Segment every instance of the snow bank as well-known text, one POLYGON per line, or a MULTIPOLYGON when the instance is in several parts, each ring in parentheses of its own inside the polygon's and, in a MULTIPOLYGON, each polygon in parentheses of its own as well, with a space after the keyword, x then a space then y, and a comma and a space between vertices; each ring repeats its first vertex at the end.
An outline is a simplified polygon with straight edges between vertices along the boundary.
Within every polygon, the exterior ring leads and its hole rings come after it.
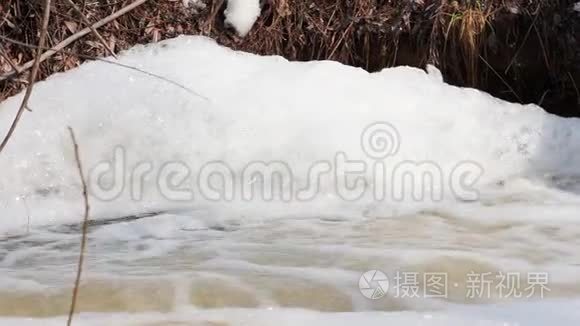
MULTIPOLYGON (((225 162, 231 169, 237 185, 254 184, 253 180, 242 180, 241 175, 250 162, 282 162, 291 169, 294 190, 310 184, 309 171, 316 162, 325 162, 334 166, 339 155, 371 167, 382 161, 390 168, 404 162, 432 162, 447 176, 456 171, 458 162, 473 162, 484 171, 476 186, 484 197, 509 196, 510 192, 536 194, 533 200, 576 203, 578 196, 547 187, 548 182, 573 183, 580 170, 580 122, 576 119, 564 119, 547 114, 538 106, 510 104, 481 92, 447 85, 431 67, 430 74, 418 69, 401 67, 370 74, 363 70, 331 62, 293 63, 279 57, 264 57, 232 51, 202 37, 181 37, 158 44, 138 47, 122 55, 121 62, 172 80, 184 87, 135 71, 101 62, 90 63, 38 84, 29 105, 34 112, 26 112, 16 133, 0 159, 0 205, 2 212, 0 230, 76 220, 82 213, 80 187, 72 149, 66 126, 74 127, 77 135, 87 176, 108 164, 109 172, 93 182, 107 186, 120 177, 111 172, 121 164, 120 194, 106 200, 92 192, 92 218, 102 218, 209 205, 213 203, 194 191, 191 198, 170 198, 159 192, 161 173, 168 164, 186 166, 190 171, 186 183, 196 189, 196 173, 211 162, 225 162), (389 155, 384 161, 360 142, 378 122, 396 128, 392 135, 398 146, 389 148, 388 139, 374 139, 369 149, 388 150, 389 155), (127 168, 138 167, 155 172, 142 175, 127 168)), ((357 201, 347 201, 333 191, 337 180, 348 174, 337 170, 320 178, 317 196, 314 200, 271 201, 243 200, 237 193, 233 201, 218 203, 241 215, 252 216, 249 212, 269 211, 268 215, 333 214, 359 216, 371 208, 381 216, 392 214, 394 209, 416 209, 435 204, 414 200, 377 200, 370 196, 357 201)), ((21 94, 0 104, 0 130, 7 130, 21 100, 21 94)), ((445 178, 445 200, 455 201, 448 191, 449 182, 445 178)))
POLYGON ((227 7, 225 11, 226 23, 234 27, 240 36, 243 37, 247 35, 260 15, 261 13, 260 0, 228 0, 227 7))

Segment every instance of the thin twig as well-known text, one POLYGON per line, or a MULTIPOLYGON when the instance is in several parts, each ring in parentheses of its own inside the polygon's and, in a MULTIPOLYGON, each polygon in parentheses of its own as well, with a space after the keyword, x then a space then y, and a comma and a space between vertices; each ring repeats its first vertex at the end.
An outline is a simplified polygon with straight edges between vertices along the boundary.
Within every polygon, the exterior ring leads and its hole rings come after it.
POLYGON ((539 13, 536 13, 533 20, 531 25, 528 29, 526 33, 520 46, 519 46, 511 60, 507 66, 504 71, 504 74, 506 74, 515 62, 520 52, 526 43, 528 38, 529 37, 531 32, 535 25, 535 23, 538 17, 539 17, 539 13))
POLYGON ((89 205, 87 186, 83 171, 82 162, 80 158, 79 146, 75 136, 74 131, 70 126, 68 128, 74 148, 75 158, 78 171, 82 186, 84 205, 84 215, 82 229, 82 237, 79 257, 76 277, 72 297, 70 309, 68 317, 67 326, 71 326, 73 317, 75 312, 79 289, 83 266, 84 260, 84 256, 86 249, 90 209, 90 203, 89 205))
POLYGON ((580 104, 580 92, 572 75, 569 71, 567 73, 569 77, 572 82, 572 84, 576 92, 577 96, 578 104, 580 104))
POLYGON ((67 0, 67 1, 73 8, 81 18, 83 21, 91 30, 110 54, 116 59, 118 58, 107 42, 97 30, 90 22, 77 5, 71 0, 67 0))
POLYGON ((540 99, 537 104, 538 106, 542 106, 543 103, 547 95, 550 91, 551 90, 548 90, 544 91, 544 92, 540 98, 540 99))
POLYGON ((27 234, 30 234, 30 224, 31 216, 29 207, 26 201, 26 197, 23 197, 23 203, 26 211, 27 217, 27 234))
POLYGON ((0 56, 2 56, 8 63, 14 71, 14 72, 19 73, 20 73, 18 66, 15 64, 4 50, 4 48, 1 44, 0 47, 0 56))
POLYGON ((24 95, 22 102, 16 116, 13 121, 8 132, 0 145, 0 153, 3 151, 14 132, 22 116, 23 112, 27 109, 29 100, 32 92, 41 61, 40 58, 42 52, 40 48, 44 47, 47 36, 48 25, 50 18, 50 12, 51 0, 45 0, 42 27, 39 39, 39 49, 38 49, 32 66, 32 70, 29 79, 29 83, 24 95))
MULTIPOLYGON (((92 28, 88 27, 72 35, 41 55, 40 62, 42 62, 51 57, 59 51, 81 38, 90 33, 92 28)), ((91 26, 91 27, 96 29, 101 27, 127 13, 148 1, 149 0, 136 0, 136 1, 124 7, 118 11, 102 19, 91 26)), ((33 62, 29 62, 19 67, 21 70, 25 70, 29 69, 33 66, 33 62)), ((0 76, 0 81, 7 79, 14 75, 14 73, 8 73, 0 76)))
POLYGON ((540 46, 542 50, 544 60, 548 71, 551 71, 550 63, 549 62, 548 55, 541 36, 539 31, 536 25, 534 23, 533 25, 534 29, 537 35, 540 46))
MULTIPOLYGON (((59 49, 44 47, 41 49, 48 51, 65 52, 76 56, 83 59, 88 60, 98 61, 117 66, 138 72, 146 75, 152 77, 156 78, 171 84, 180 88, 195 96, 199 97, 207 101, 210 99, 185 86, 166 77, 149 72, 132 66, 109 60, 93 56, 80 54, 65 48, 59 49)), ((37 49, 38 46, 31 44, 26 43, 0 35, 0 39, 15 44, 31 48, 37 49)))
MULTIPOLYGON (((2 56, 9 64, 14 71, 15 72, 19 74, 20 72, 20 71, 17 65, 13 62, 9 56, 4 50, 3 46, 0 45, 0 56, 2 56)), ((30 112, 33 112, 27 107, 29 106, 25 106, 25 109, 30 112)))
POLYGON ((351 22, 347 28, 344 31, 341 37, 331 52, 329 56, 329 59, 332 59, 335 53, 336 52, 350 30, 353 26, 353 22, 351 22))
POLYGON ((515 91, 495 69, 480 55, 479 56, 480 58, 486 65, 508 88, 514 95, 519 102, 522 103, 522 101, 520 97, 515 91))

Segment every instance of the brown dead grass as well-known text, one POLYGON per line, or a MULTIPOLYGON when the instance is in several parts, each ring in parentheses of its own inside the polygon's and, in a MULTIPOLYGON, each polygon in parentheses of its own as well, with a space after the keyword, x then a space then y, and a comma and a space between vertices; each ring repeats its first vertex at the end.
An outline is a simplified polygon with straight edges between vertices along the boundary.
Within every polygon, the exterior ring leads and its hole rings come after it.
MULTIPOLYGON (((98 30, 116 53, 137 44, 153 42, 183 34, 199 34, 209 36, 230 47, 255 53, 281 55, 291 60, 333 60, 374 71, 387 67, 402 65, 421 67, 431 63, 440 68, 447 81, 456 85, 477 87, 507 100, 541 104, 553 112, 565 115, 580 115, 580 102, 576 85, 580 84, 580 23, 577 15, 570 10, 573 0, 320 0, 263 0, 261 17, 247 37, 242 39, 223 23, 226 0, 207 0, 205 9, 184 8, 182 0, 150 1, 136 10, 98 30)), ((0 6, 0 33, 23 42, 36 44, 40 6, 36 0, 5 0, 0 6)), ((70 69, 84 61, 72 53, 96 56, 107 55, 107 50, 94 35, 88 35, 42 65, 42 76, 70 69)), ((54 0, 50 44, 54 45, 84 26, 83 20, 66 0, 54 0)), ((129 0, 87 1, 81 9, 90 22, 94 22, 128 4, 129 0)), ((32 50, 13 44, 4 44, 4 50, 13 63, 18 65, 32 59, 32 50)), ((25 88, 26 73, 5 82, 0 82, 0 100, 25 88)), ((0 70, 6 72, 14 69, 9 61, 0 57, 0 70)))

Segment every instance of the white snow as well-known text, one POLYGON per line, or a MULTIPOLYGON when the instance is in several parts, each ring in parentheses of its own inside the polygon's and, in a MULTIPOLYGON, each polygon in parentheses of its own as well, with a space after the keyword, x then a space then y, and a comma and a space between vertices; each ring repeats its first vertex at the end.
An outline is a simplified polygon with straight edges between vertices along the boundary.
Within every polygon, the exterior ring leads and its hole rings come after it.
POLYGON ((441 71, 436 67, 432 65, 427 65, 426 70, 428 75, 436 80, 440 82, 443 82, 444 80, 441 71))
POLYGON ((260 16, 261 12, 260 0, 228 0, 227 7, 225 11, 226 23, 234 27, 239 35, 239 36, 244 37, 249 33, 257 19, 260 16))
MULTIPOLYGON (((127 168, 147 161, 157 173, 169 162, 183 162, 190 170, 191 184, 197 184, 195 177, 203 165, 216 160, 223 161, 234 171, 238 182, 247 163, 282 161, 292 169, 294 190, 309 184, 308 171, 316 161, 333 162, 340 151, 351 160, 361 160, 370 166, 376 161, 361 149, 361 134, 366 127, 377 122, 387 122, 396 127, 400 137, 400 150, 386 161, 388 169, 402 162, 435 162, 447 176, 463 161, 476 162, 484 171, 476 187, 486 201, 496 201, 520 192, 535 200, 536 211, 555 216, 536 207, 547 202, 575 208, 580 200, 579 196, 550 186, 552 174, 572 182, 580 172, 580 120, 554 117, 535 105, 510 104, 473 89, 460 88, 446 85, 435 68, 429 68, 429 74, 419 69, 400 67, 373 73, 332 62, 291 63, 280 57, 264 57, 232 51, 202 37, 181 37, 163 43, 138 47, 122 55, 121 62, 165 77, 185 86, 189 91, 168 82, 131 70, 101 62, 91 63, 38 84, 30 102, 33 112, 25 114, 15 135, 0 158, 0 171, 11 171, 0 178, 1 230, 77 220, 82 209, 78 177, 66 125, 73 127, 79 139, 87 175, 103 162, 115 162, 116 148, 123 148, 127 168), (496 190, 499 179, 505 185, 496 190)), ((306 214, 315 210, 325 215, 337 212, 358 216, 365 212, 386 216, 437 206, 458 208, 446 182, 444 202, 405 200, 374 200, 368 195, 355 202, 345 201, 333 191, 336 181, 343 174, 321 176, 319 194, 314 200, 284 203, 236 198, 226 207, 237 213, 268 210, 270 217, 306 214)), ((192 190, 193 197, 183 201, 169 200, 165 193, 160 193, 156 174, 149 175, 142 183, 125 170, 119 195, 105 201, 92 196, 92 218, 102 218, 154 211, 194 207, 212 203, 192 190), (142 198, 134 200, 134 190, 142 189, 142 198)), ((21 99, 21 94, 0 104, 0 130, 7 130, 21 99)), ((494 208, 484 204, 468 215, 481 214, 494 208)), ((510 209, 528 211, 531 204, 510 209)), ((104 184, 114 176, 107 173, 104 184)), ((561 213, 563 220, 570 214, 561 213)))

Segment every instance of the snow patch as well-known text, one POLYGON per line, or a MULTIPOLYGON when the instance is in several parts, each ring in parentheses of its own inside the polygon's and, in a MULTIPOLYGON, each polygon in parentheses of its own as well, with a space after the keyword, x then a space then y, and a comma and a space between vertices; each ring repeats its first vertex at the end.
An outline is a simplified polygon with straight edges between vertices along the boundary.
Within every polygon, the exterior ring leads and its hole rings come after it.
POLYGON ((260 15, 261 13, 260 0, 228 0, 228 4, 225 13, 226 18, 225 22, 235 28, 239 36, 243 37, 247 35, 260 15))
POLYGON ((440 82, 444 82, 444 80, 441 71, 435 66, 431 65, 427 65, 426 70, 429 76, 440 82))
MULTIPOLYGON (((168 78, 204 96, 208 101, 158 78, 101 62, 92 62, 39 83, 29 103, 35 111, 24 116, 15 135, 0 158, 0 171, 11 171, 0 178, 0 232, 14 227, 24 231, 29 226, 77 221, 82 212, 80 185, 66 125, 75 128, 87 172, 105 163, 126 163, 118 181, 112 172, 103 177, 103 186, 114 178, 122 188, 114 200, 92 199, 92 218, 97 219, 210 205, 196 192, 193 201, 170 201, 159 192, 157 177, 168 162, 181 162, 190 169, 193 186, 203 164, 216 161, 224 161, 234 172, 238 184, 245 166, 251 162, 284 162, 292 169, 293 189, 302 189, 308 182, 309 170, 315 162, 333 162, 339 152, 354 160, 364 160, 370 168, 376 161, 361 148, 361 136, 364 129, 378 122, 387 122, 396 128, 400 137, 400 150, 384 162, 391 168, 402 162, 434 162, 448 176, 459 162, 475 162, 486 171, 477 185, 482 197, 496 195, 486 185, 502 184, 506 196, 514 189, 513 178, 537 180, 542 193, 549 193, 553 202, 563 202, 555 190, 545 189, 543 175, 555 175, 566 182, 580 179, 580 120, 560 118, 547 114, 539 107, 507 103, 477 90, 446 85, 435 68, 421 69, 397 67, 370 74, 363 70, 331 62, 290 62, 280 57, 263 57, 229 50, 203 37, 180 37, 173 40, 136 48, 120 56, 119 62, 168 78), (142 183, 128 170, 145 161, 156 168, 142 183), (133 201, 132 189, 143 189, 142 197, 133 201)), ((358 216, 370 207, 376 215, 389 216, 394 211, 416 211, 432 204, 428 201, 376 201, 369 197, 353 203, 342 201, 334 189, 339 172, 323 175, 315 200, 268 205, 268 214, 281 216, 320 213, 358 216)), ((8 130, 22 98, 22 94, 0 103, 0 130, 8 130)), ((236 214, 266 211, 258 199, 250 202, 239 200, 229 205, 236 214)), ((546 209, 539 216, 554 218, 553 208, 546 209)), ((452 192, 445 188, 445 194, 452 197, 452 192)), ((578 216, 564 212, 559 215, 578 216)))

